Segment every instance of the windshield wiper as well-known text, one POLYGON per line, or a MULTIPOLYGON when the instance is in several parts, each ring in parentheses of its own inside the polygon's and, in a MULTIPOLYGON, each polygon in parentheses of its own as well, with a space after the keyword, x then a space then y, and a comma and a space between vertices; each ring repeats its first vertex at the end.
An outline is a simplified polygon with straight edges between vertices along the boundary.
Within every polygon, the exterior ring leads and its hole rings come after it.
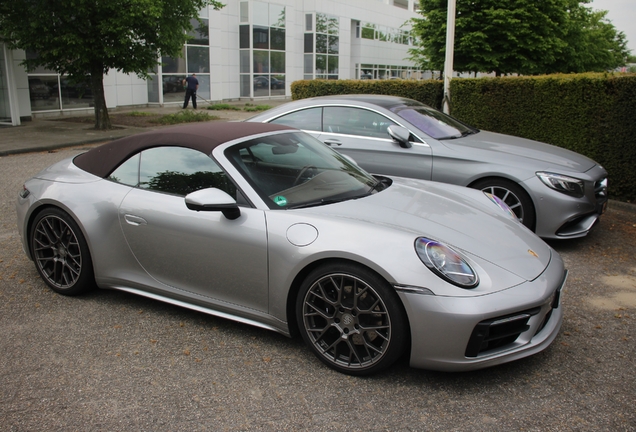
POLYGON ((287 207, 287 209, 296 209, 312 207, 336 203, 345 201, 359 197, 347 197, 345 198, 323 199, 300 204, 287 207))

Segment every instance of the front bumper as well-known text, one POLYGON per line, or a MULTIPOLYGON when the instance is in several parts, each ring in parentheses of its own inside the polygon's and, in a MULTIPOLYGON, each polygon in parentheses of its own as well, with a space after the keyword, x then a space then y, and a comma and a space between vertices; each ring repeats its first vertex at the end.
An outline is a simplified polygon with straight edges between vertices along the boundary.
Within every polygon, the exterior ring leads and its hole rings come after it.
POLYGON ((599 220, 600 216, 605 210, 608 201, 607 186, 607 172, 601 167, 597 165, 585 173, 586 180, 584 180, 585 193, 583 197, 572 197, 549 188, 536 176, 524 182, 524 187, 530 194, 535 206, 536 214, 536 222, 535 233, 540 237, 546 239, 566 239, 586 236, 599 220))
POLYGON ((541 276, 534 280, 503 291, 478 297, 447 297, 418 294, 400 291, 399 295, 405 305, 411 328, 412 343, 410 361, 411 367, 445 371, 467 371, 501 364, 532 355, 546 349, 557 336, 563 320, 563 312, 560 293, 565 283, 567 273, 559 256, 555 253, 551 262, 541 276))

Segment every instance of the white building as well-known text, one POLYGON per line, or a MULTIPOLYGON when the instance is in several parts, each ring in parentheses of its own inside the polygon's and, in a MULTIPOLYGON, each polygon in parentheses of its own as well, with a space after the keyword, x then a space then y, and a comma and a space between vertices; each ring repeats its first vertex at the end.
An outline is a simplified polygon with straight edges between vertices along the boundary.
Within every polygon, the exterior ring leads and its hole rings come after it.
MULTIPOLYGON (((113 71, 105 77, 105 95, 108 108, 157 104, 183 104, 184 93, 180 82, 187 75, 195 73, 200 83, 198 97, 212 101, 287 97, 291 95, 290 83, 303 79, 366 79, 419 78, 423 77, 407 59, 411 43, 409 19, 419 16, 415 11, 417 0, 278 0, 274 2, 234 0, 225 0, 226 6, 220 10, 203 10, 200 15, 203 25, 193 19, 192 39, 184 46, 182 58, 162 58, 162 65, 153 72, 151 80, 145 81, 136 76, 113 71)), ((0 124, 16 125, 35 116, 59 115, 80 110, 92 112, 92 96, 88 86, 74 85, 53 71, 41 68, 27 73, 20 63, 28 54, 22 51, 10 51, 0 44, 0 124)))

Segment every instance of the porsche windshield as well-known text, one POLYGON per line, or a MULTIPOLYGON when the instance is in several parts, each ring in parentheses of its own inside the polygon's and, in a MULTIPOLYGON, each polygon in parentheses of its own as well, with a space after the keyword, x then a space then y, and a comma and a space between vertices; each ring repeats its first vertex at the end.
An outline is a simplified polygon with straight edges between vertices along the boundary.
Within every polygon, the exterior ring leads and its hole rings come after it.
POLYGON ((373 192, 378 180, 359 168, 345 157, 326 146, 321 142, 309 135, 302 132, 286 132, 250 140, 229 148, 225 150, 225 155, 251 184, 257 192, 272 209, 281 208, 297 208, 324 204, 361 197, 373 192))
POLYGON ((466 125, 451 117, 439 111, 425 105, 414 105, 410 106, 400 106, 391 109, 394 113, 406 120, 431 137, 438 140, 458 138, 478 132, 478 130, 466 125))

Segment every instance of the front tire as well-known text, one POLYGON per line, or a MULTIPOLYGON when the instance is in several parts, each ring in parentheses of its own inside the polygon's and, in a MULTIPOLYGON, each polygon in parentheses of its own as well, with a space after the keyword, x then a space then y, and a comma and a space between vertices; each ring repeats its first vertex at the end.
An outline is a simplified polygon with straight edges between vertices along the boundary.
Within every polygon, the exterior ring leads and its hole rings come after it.
POLYGON ((310 273, 302 284, 296 303, 297 321, 304 341, 321 361, 330 367, 340 372, 352 375, 367 375, 376 373, 390 366, 403 354, 409 339, 409 329, 404 309, 398 296, 389 284, 375 273, 361 266, 345 263, 319 267, 310 273))
POLYGON ((30 245, 36 268, 42 278, 50 288, 61 294, 68 295, 78 295, 88 291, 94 287, 94 276, 92 262, 87 244, 79 227, 68 214, 57 208, 45 208, 35 218, 30 233, 30 245))
POLYGON ((469 187, 476 189, 495 195, 507 204, 515 214, 521 223, 531 230, 535 230, 535 209, 530 197, 521 186, 509 180, 498 178, 488 178, 477 181, 469 187))

